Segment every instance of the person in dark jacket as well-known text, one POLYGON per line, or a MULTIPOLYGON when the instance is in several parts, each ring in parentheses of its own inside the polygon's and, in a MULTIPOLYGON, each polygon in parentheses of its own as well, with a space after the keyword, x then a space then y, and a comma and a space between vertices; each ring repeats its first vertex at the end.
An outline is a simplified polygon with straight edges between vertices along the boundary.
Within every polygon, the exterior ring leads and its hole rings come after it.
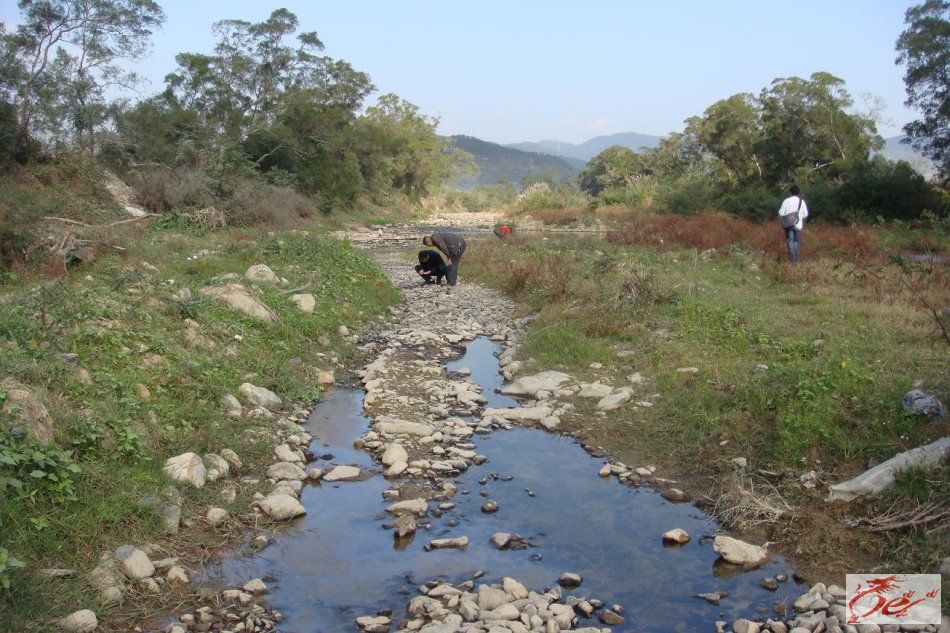
POLYGON ((419 263, 415 268, 416 272, 421 275, 426 284, 436 283, 441 286, 443 276, 446 276, 447 268, 442 258, 436 250, 422 250, 418 254, 419 263))
POLYGON ((423 238, 423 244, 427 246, 434 246, 447 256, 446 266, 448 266, 446 275, 447 281, 450 286, 456 285, 458 268, 461 259, 466 249, 466 243, 464 239, 461 235, 453 233, 437 232, 423 238))

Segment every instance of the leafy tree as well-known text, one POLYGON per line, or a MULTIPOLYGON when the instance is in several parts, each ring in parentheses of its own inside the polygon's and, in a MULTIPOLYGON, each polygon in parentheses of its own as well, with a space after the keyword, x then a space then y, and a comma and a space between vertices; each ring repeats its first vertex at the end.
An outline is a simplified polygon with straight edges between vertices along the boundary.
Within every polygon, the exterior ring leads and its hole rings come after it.
POLYGON ((704 150, 715 158, 713 169, 722 173, 722 178, 737 184, 763 180, 763 163, 757 154, 762 142, 763 132, 761 127, 759 106, 751 94, 736 94, 726 99, 716 102, 706 110, 703 116, 690 119, 687 124, 704 150))
POLYGON ((4 35, 4 66, 15 68, 13 81, 7 86, 18 103, 18 125, 20 139, 27 139, 33 134, 38 113, 45 119, 39 126, 49 137, 56 138, 62 129, 72 129, 79 141, 94 150, 94 130, 105 119, 104 87, 111 85, 130 85, 136 77, 121 70, 117 63, 121 59, 139 59, 148 49, 150 35, 164 23, 164 13, 154 0, 20 0, 21 23, 13 33, 4 35))
POLYGON ((815 72, 808 80, 797 77, 775 79, 771 86, 760 94, 762 129, 762 158, 768 166, 766 177, 772 184, 787 182, 801 169, 819 170, 840 159, 867 158, 870 149, 880 142, 876 134, 876 127, 872 117, 848 113, 854 101, 844 86, 844 81, 826 72, 815 72))
POLYGON ((646 161, 643 156, 626 147, 615 145, 608 148, 590 160, 586 169, 579 174, 578 183, 581 190, 595 196, 607 189, 622 189, 631 186, 649 173, 646 161))
POLYGON ((935 161, 943 179, 950 179, 950 2, 943 0, 927 0, 921 4, 907 10, 905 16, 906 29, 899 37, 896 44, 898 54, 897 63, 906 64, 907 68, 904 79, 908 97, 905 104, 920 110, 923 116, 920 120, 910 122, 904 128, 913 146, 935 161))

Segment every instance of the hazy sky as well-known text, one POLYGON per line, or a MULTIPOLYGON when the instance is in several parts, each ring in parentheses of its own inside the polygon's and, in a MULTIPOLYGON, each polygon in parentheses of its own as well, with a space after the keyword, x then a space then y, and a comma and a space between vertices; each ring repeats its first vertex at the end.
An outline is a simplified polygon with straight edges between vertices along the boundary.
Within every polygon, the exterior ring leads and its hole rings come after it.
MULTIPOLYGON (((151 92, 161 89, 163 76, 174 68, 174 55, 180 51, 209 52, 213 46, 211 23, 227 17, 260 22, 275 8, 286 7, 298 15, 303 30, 317 30, 329 55, 346 60, 372 77, 380 92, 394 92, 441 118, 441 133, 463 133, 498 142, 552 139, 578 142, 599 134, 629 131, 661 135, 682 128, 683 120, 735 92, 758 92, 776 77, 805 76, 822 69, 842 78, 860 107, 862 93, 878 94, 887 106, 880 132, 888 137, 916 115, 904 107, 903 68, 895 66, 894 42, 903 28, 904 10, 915 2, 900 0, 796 0, 642 1, 480 0, 476 2, 406 0, 394 1, 322 0, 271 2, 244 0, 159 0, 168 17, 164 30, 154 38, 154 53, 135 68, 151 81, 151 92)), ((0 20, 15 23, 16 1, 0 0, 0 20)))

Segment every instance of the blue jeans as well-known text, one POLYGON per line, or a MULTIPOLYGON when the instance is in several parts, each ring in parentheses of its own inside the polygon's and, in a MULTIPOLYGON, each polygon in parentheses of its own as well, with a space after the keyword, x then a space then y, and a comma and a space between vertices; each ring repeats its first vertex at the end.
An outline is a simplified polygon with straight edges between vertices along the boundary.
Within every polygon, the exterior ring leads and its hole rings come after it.
POLYGON ((801 230, 793 226, 783 229, 785 230, 788 254, 792 263, 797 263, 798 259, 799 244, 801 235, 801 230))

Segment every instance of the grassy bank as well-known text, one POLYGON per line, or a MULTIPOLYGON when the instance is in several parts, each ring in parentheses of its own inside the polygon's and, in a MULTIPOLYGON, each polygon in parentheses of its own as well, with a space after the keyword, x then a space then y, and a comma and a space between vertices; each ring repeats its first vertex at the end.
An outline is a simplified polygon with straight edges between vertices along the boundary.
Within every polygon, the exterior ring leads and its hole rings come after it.
MULTIPOLYGON (((159 519, 137 503, 141 496, 155 494, 168 484, 159 471, 165 458, 188 450, 201 454, 233 448, 245 463, 239 475, 260 475, 272 447, 240 441, 245 429, 267 432, 268 419, 228 419, 220 402, 226 392, 242 397, 237 387, 246 381, 276 392, 286 403, 311 403, 321 396, 317 373, 343 365, 354 347, 337 332, 341 324, 353 329, 382 314, 398 295, 371 260, 345 243, 319 233, 296 232, 229 231, 207 234, 159 220, 133 226, 121 236, 112 231, 111 246, 86 251, 85 261, 70 268, 69 275, 31 285, 26 275, 0 288, 0 378, 16 378, 46 407, 54 423, 55 443, 42 445, 19 433, 14 406, 0 422, 0 545, 27 565, 22 571, 0 565, 0 575, 12 582, 9 591, 0 591, 0 620, 5 630, 43 630, 50 619, 83 607, 97 609, 109 630, 124 630, 120 614, 154 598, 132 590, 110 626, 108 610, 100 609, 85 576, 105 550, 126 543, 154 542, 190 561, 225 541, 228 534, 204 528, 202 518, 211 504, 229 508, 239 529, 255 487, 239 484, 237 499, 228 505, 219 495, 223 480, 199 490, 181 487, 184 518, 195 525, 182 536, 163 536, 159 519), (201 295, 201 287, 243 282, 277 317, 267 324, 201 295), (250 282, 242 277, 249 266, 261 263, 269 265, 286 283, 250 282), (72 578, 48 579, 35 574, 43 567, 72 568, 79 573, 72 578), (312 314, 301 311, 289 298, 294 293, 311 293, 317 302, 312 314)), ((175 601, 176 591, 163 593, 161 600, 175 601)))
POLYGON ((900 400, 917 380, 946 401, 950 387, 948 346, 922 300, 939 307, 950 303, 947 271, 939 266, 902 267, 868 259, 854 266, 832 258, 808 259, 796 268, 735 246, 705 253, 672 244, 643 246, 623 237, 623 229, 606 240, 550 237, 479 243, 466 258, 467 273, 508 293, 540 313, 520 350, 529 370, 561 369, 586 382, 598 378, 617 386, 628 384, 627 376, 639 371, 647 382, 635 386, 632 404, 599 418, 591 404, 579 403, 575 427, 588 441, 615 451, 629 464, 655 463, 664 475, 689 483, 695 498, 718 502, 721 513, 760 538, 784 543, 787 551, 799 554, 804 569, 825 573, 865 567, 886 558, 903 569, 932 572, 946 553, 940 533, 923 527, 872 534, 862 528, 846 528, 841 519, 879 514, 891 501, 910 506, 918 500, 948 499, 947 473, 909 474, 886 500, 839 509, 824 506, 822 484, 812 491, 801 486, 799 476, 814 469, 821 483, 837 483, 892 455, 948 433, 950 425, 902 413, 900 400), (791 506, 780 519, 763 518, 742 504, 751 485, 778 508, 780 495, 791 506), (740 477, 730 459, 746 457, 750 465, 740 477))

